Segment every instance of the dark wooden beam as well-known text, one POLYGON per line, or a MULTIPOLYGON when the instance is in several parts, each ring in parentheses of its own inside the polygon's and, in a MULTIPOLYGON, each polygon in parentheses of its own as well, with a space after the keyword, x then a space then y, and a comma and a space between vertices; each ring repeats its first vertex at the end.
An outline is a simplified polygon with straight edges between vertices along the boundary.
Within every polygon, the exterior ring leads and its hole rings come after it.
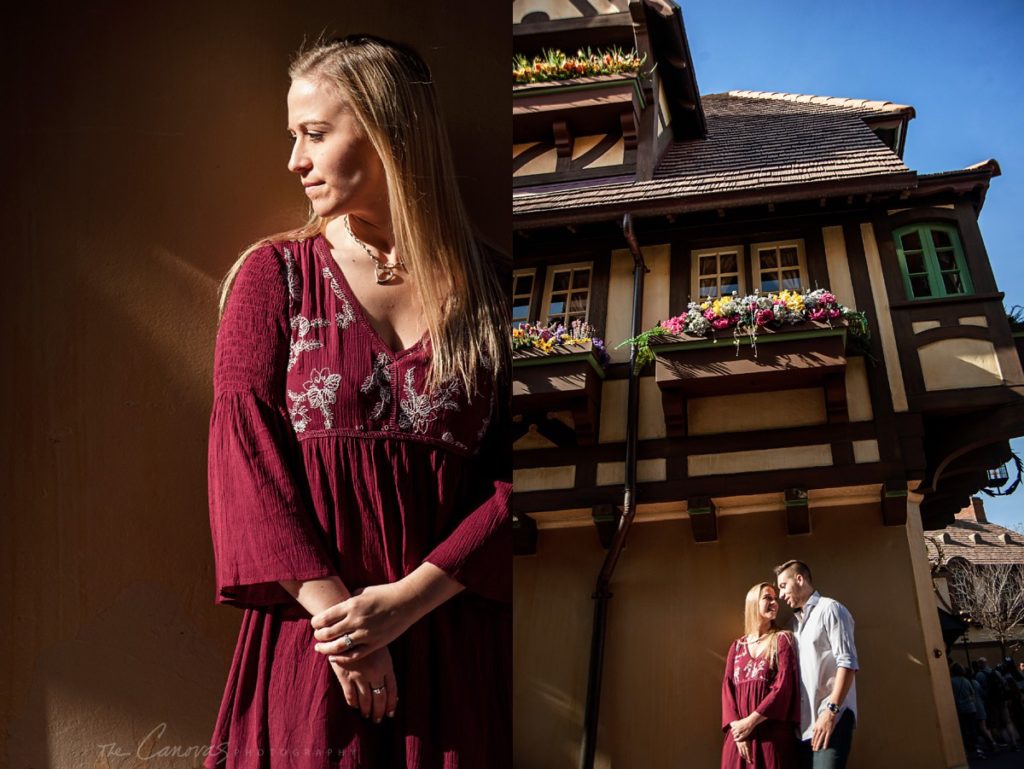
POLYGON ((513 555, 535 555, 538 535, 536 522, 527 515, 520 513, 513 513, 513 555))
POLYGON ((592 516, 602 547, 607 550, 611 545, 621 517, 621 510, 619 506, 607 504, 592 507, 592 516))
POLYGON ((881 490, 881 503, 883 523, 887 526, 905 525, 907 518, 907 509, 908 495, 906 478, 897 477, 885 481, 881 490))
POLYGON ((786 489, 784 497, 787 520, 787 533, 791 535, 804 534, 809 534, 811 530, 811 524, 807 489, 798 487, 786 489))
POLYGON ((687 500, 687 510, 691 524, 693 536, 696 542, 711 542, 718 540, 717 527, 717 515, 715 505, 710 497, 694 497, 687 500))

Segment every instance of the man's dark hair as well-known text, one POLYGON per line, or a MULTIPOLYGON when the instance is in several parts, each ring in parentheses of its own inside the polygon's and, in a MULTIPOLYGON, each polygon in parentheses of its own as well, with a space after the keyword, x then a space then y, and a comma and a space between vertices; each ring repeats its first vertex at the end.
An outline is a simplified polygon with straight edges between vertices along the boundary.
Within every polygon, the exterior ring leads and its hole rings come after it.
POLYGON ((774 568, 774 573, 777 577, 786 571, 791 570, 796 574, 801 574, 808 583, 813 583, 810 567, 805 563, 801 561, 793 559, 786 562, 774 568))

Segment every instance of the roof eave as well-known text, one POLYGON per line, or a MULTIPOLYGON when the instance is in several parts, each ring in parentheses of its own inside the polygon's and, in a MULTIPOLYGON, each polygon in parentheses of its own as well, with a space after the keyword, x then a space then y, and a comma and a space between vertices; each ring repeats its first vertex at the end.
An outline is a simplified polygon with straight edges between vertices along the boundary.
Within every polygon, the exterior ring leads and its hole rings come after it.
POLYGON ((614 201, 608 204, 569 209, 552 209, 534 212, 513 213, 513 230, 519 230, 616 220, 627 213, 639 216, 665 216, 720 209, 725 210, 750 206, 883 192, 902 192, 915 189, 917 182, 917 173, 909 171, 903 173, 858 177, 849 179, 787 185, 671 198, 667 197, 640 201, 614 201))

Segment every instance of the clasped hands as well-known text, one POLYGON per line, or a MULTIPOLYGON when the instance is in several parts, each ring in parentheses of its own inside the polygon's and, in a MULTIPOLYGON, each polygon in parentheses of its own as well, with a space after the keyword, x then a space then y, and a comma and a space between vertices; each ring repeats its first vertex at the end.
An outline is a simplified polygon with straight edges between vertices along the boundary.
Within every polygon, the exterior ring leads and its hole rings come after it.
POLYGON ((760 722, 755 713, 748 716, 730 723, 730 732, 736 744, 739 753, 744 762, 753 763, 753 756, 750 738, 755 728, 760 722))
POLYGON ((316 641, 315 650, 327 657, 342 686, 346 702, 379 724, 384 714, 392 718, 397 702, 397 686, 388 645, 419 618, 414 598, 400 582, 371 586, 354 591, 349 598, 326 609, 313 617, 311 621, 316 641))

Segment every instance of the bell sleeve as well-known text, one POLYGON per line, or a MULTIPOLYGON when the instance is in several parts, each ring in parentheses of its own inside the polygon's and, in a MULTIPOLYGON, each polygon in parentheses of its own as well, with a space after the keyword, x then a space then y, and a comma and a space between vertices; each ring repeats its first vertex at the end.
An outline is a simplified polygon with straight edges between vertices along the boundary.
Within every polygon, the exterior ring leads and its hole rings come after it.
POLYGON ((797 701, 798 674, 798 665, 792 636, 783 632, 778 639, 778 657, 776 674, 768 691, 754 709, 768 720, 787 721, 799 720, 799 709, 793 705, 797 701))
POLYGON ((425 559, 445 572, 472 592, 495 601, 510 603, 512 586, 512 532, 511 521, 512 467, 510 425, 510 386, 504 379, 497 384, 493 418, 481 447, 474 493, 467 502, 468 513, 454 529, 425 559))
POLYGON ((736 650, 735 640, 730 647, 727 655, 722 687, 722 733, 729 731, 731 723, 740 719, 735 696, 734 671, 734 665, 736 650))
POLYGON ((208 466, 209 511, 215 564, 216 603, 255 608, 294 601, 278 581, 318 579, 336 574, 303 491, 304 476, 295 439, 284 404, 285 374, 290 340, 289 297, 282 259, 271 245, 250 253, 234 281, 217 335, 214 369, 214 401, 210 423, 208 466))

